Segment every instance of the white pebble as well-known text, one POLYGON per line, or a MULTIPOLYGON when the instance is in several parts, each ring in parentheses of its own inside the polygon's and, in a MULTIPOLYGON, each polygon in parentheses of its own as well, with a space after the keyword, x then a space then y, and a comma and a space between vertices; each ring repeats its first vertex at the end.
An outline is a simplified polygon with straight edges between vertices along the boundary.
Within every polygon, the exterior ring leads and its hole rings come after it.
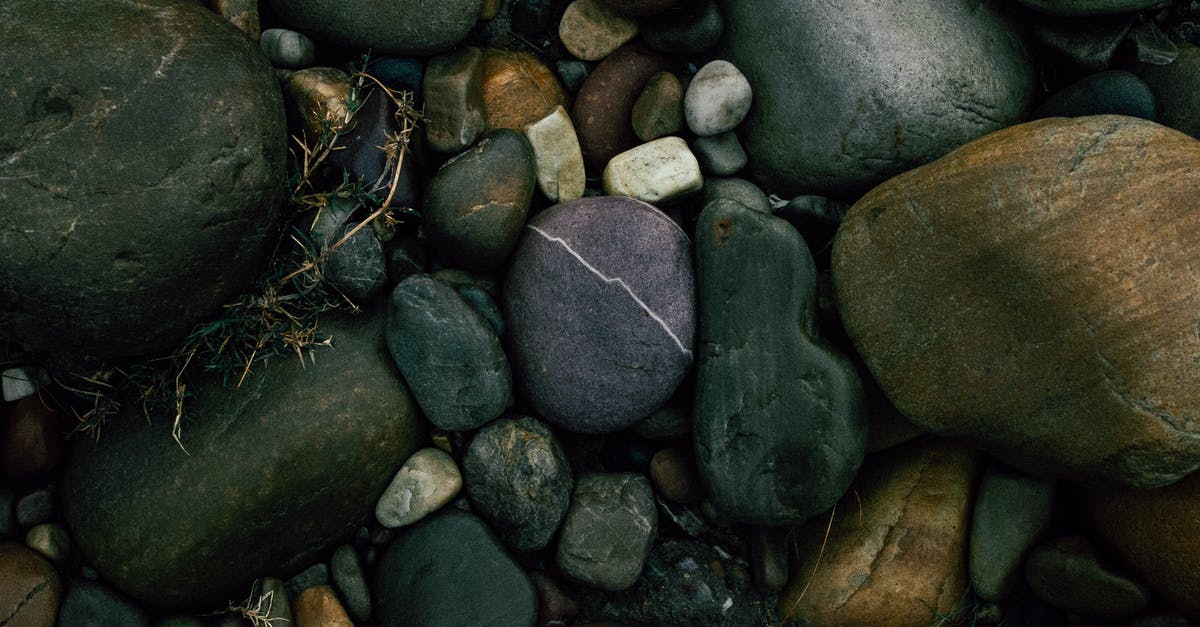
POLYGON ((752 100, 752 91, 749 81, 731 62, 716 59, 702 67, 693 78, 686 92, 684 104, 685 119, 690 129, 699 136, 709 136, 732 130, 744 120, 749 111, 752 100))
POLYGON ((565 109, 560 104, 550 114, 526 128, 525 133, 532 146, 535 157, 539 188, 551 202, 565 202, 582 197, 586 182, 585 167, 578 138, 571 119, 565 109))
POLYGON ((604 171, 603 184, 606 194, 627 196, 651 203, 672 198, 688 192, 702 189, 703 180, 697 159, 682 138, 669 136, 646 143, 612 157, 604 171))

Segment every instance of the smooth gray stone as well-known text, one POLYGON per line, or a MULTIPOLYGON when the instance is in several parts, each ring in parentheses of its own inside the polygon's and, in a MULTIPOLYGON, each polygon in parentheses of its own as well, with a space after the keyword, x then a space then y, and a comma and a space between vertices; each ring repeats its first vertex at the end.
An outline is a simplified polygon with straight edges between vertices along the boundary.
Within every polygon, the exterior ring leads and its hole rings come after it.
POLYGON ((713 504, 733 520, 760 525, 798 524, 827 509, 847 490, 864 456, 867 426, 862 384, 851 361, 816 338, 815 312, 817 275, 812 257, 797 232, 787 222, 721 198, 705 208, 696 224, 700 329, 694 440, 699 471, 713 504))
POLYGON ((726 198, 739 203, 748 208, 767 214, 772 213, 772 208, 769 200, 765 193, 755 184, 742 178, 730 177, 717 177, 704 180, 704 202, 706 206, 719 198, 726 198))
POLYGON ((719 3, 728 25, 717 57, 729 60, 750 80, 755 101, 740 131, 754 177, 780 196, 808 193, 853 195, 904 171, 933 160, 974 139, 1020 121, 1027 112, 1034 89, 1034 67, 1017 23, 1010 15, 1012 0, 866 0, 798 9, 794 0, 764 0, 756 2, 725 0, 719 3))
POLYGON ((1021 565, 1027 553, 1048 532, 1054 516, 1056 491, 1054 482, 1030 476, 993 463, 985 471, 977 493, 972 516, 969 546, 969 571, 972 587, 981 598, 991 601, 999 601, 1011 594, 1021 577, 1021 565))
MULTIPOLYGON (((323 275, 330 285, 339 291, 355 304, 364 304, 370 301, 380 293, 387 283, 387 272, 382 243, 374 230, 368 226, 358 230, 337 248, 330 251, 322 265, 323 275)), ((334 245, 358 226, 353 223, 344 225, 333 237, 330 246, 334 245)))
POLYGON ((484 523, 469 513, 449 509, 440 511, 403 532, 384 552, 377 564, 373 581, 376 620, 379 625, 402 625, 406 627, 533 627, 537 616, 537 600, 533 584, 525 573, 500 546, 484 523))
POLYGON ((349 616, 357 623, 365 623, 369 621, 371 613, 371 595, 361 561, 354 548, 349 545, 341 545, 334 553, 330 561, 330 577, 341 598, 349 616))
POLYGON ((346 2, 342 0, 268 0, 268 4, 282 21, 299 31, 352 49, 426 56, 449 48, 464 39, 478 18, 484 0, 402 0, 346 2))
POLYGON ((629 588, 637 581, 657 531, 657 511, 651 485, 644 475, 630 473, 596 473, 581 476, 576 483, 570 507, 559 538, 555 562, 566 577, 599 589, 614 591, 629 588))
POLYGON ((1148 85, 1134 74, 1126 71, 1113 70, 1094 74, 1063 88, 1049 97, 1034 110, 1032 119, 1054 117, 1074 117, 1109 114, 1130 116, 1154 121, 1156 117, 1156 104, 1154 96, 1148 85))
POLYGON ((428 275, 414 274, 401 281, 392 292, 388 310, 387 345, 414 397, 431 423, 446 430, 468 430, 477 428, 499 416, 512 402, 512 377, 508 362, 491 325, 450 286, 428 275))
POLYGON ((63 599, 58 618, 58 627, 150 627, 150 623, 143 611, 128 600, 106 586, 98 583, 77 580, 72 582, 63 599))
POLYGON ((292 30, 277 28, 273 28, 262 31, 259 41, 261 49, 273 65, 277 67, 297 69, 309 66, 314 63, 316 55, 316 47, 314 42, 304 34, 292 30))
POLYGON ((735 132, 730 131, 711 136, 699 137, 692 142, 692 149, 703 171, 707 174, 720 177, 733 175, 742 169, 747 163, 747 156, 735 132))

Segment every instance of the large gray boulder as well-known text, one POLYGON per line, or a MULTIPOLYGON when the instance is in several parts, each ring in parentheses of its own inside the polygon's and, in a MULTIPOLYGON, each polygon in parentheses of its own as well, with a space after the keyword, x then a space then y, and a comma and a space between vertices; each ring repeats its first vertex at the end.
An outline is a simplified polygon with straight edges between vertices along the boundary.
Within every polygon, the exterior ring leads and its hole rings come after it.
POLYGON ((267 254, 283 195, 286 134, 281 97, 270 67, 255 44, 216 15, 191 2, 106 0, 49 4, 32 0, 7 0, 0 5, 0 118, 0 333, 37 351, 82 353, 112 359, 166 350, 246 288, 267 254))

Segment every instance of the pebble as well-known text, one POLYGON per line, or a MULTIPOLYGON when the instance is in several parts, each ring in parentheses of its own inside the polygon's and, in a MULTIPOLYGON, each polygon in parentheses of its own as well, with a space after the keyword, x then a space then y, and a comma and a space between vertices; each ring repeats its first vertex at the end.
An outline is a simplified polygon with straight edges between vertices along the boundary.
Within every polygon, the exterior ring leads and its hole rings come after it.
POLYGON ((345 6, 341 3, 322 0, 269 0, 267 4, 284 23, 297 30, 351 49, 426 56, 449 48, 465 38, 480 14, 483 0, 447 0, 432 4, 419 0, 399 0, 382 3, 367 3, 345 6))
POLYGON ((262 610, 271 625, 280 624, 285 625, 294 624, 294 617, 292 612, 286 583, 275 577, 264 577, 256 587, 252 587, 252 591, 263 600, 262 610))
POLYGON ((1050 55, 1082 70, 1090 72, 1098 72, 1108 68, 1121 44, 1126 40, 1134 20, 1132 15, 1117 15, 1084 19, 1038 15, 1033 22, 1033 34, 1035 39, 1050 55))
POLYGON ((328 565, 323 562, 318 562, 300 572, 285 582, 286 598, 295 599, 305 590, 319 586, 325 586, 330 584, 330 574, 328 565))
POLYGON ((1054 518, 1056 490, 1053 482, 1026 475, 993 463, 985 471, 978 490, 971 523, 969 561, 972 589, 984 600, 1000 601, 1014 592, 1021 576, 1020 568, 1028 552, 1049 530, 1054 518))
POLYGON ((560 105, 543 118, 526 127, 524 132, 532 148, 536 165, 536 176, 539 189, 553 203, 568 202, 582 197, 586 186, 586 174, 581 150, 574 125, 564 107, 560 105))
POLYGON ((0 614, 8 625, 27 627, 51 627, 55 625, 63 592, 59 576, 54 567, 37 553, 21 545, 7 542, 0 542, 0 581, 4 582, 0 587, 0 614))
POLYGON ((383 527, 393 528, 411 525, 453 500, 462 488, 462 477, 453 459, 445 452, 436 448, 424 448, 413 454, 403 465, 379 499, 375 510, 376 518, 383 527))
POLYGON ((304 68, 313 64, 316 57, 316 45, 310 38, 303 34, 295 31, 279 28, 273 28, 263 31, 259 40, 260 47, 273 66, 294 69, 304 68))
POLYGON ((1130 617, 1146 606, 1149 601, 1149 591, 1141 584, 1117 567, 1100 558, 1090 540, 1080 534, 1056 538, 1040 545, 1032 551, 1025 562, 1025 579, 1034 595, 1048 604, 1073 613, 1104 619, 1121 619, 1130 617))
POLYGON ((1166 65, 1139 63, 1133 67, 1134 72, 1148 85, 1155 98, 1157 115, 1157 119, 1161 124, 1180 131, 1196 138, 1200 138, 1200 97, 1198 97, 1197 74, 1200 70, 1200 47, 1187 43, 1179 43, 1179 55, 1173 62, 1166 65))
POLYGON ((308 145, 315 146, 324 135, 344 129, 353 116, 349 99, 351 84, 349 76, 337 69, 326 67, 314 67, 301 70, 290 75, 282 84, 285 105, 291 118, 301 121, 303 127, 302 136, 308 145))
POLYGON ((615 12, 604 4, 601 0, 574 0, 566 7, 559 25, 558 33, 563 46, 574 56, 585 61, 599 61, 638 35, 638 25, 635 20, 615 12))
POLYGON ((564 87, 569 93, 574 94, 578 92, 591 70, 591 68, 588 63, 582 61, 571 59, 564 59, 556 62, 556 72, 564 87))
POLYGON ((25 536, 26 545, 56 564, 64 564, 70 556, 72 547, 69 534, 65 528, 58 524, 52 523, 44 523, 32 527, 25 536))
POLYGON ((512 402, 512 376, 507 359, 490 324, 464 301, 452 287, 428 275, 418 274, 404 279, 393 289, 388 308, 387 345, 396 364, 428 420, 437 427, 450 430, 475 429, 498 417, 512 402))
POLYGON ((640 44, 633 43, 622 47, 599 63, 583 83, 573 105, 571 117, 575 124, 585 163, 590 170, 601 171, 612 157, 639 144, 631 127, 632 108, 651 77, 659 72, 670 70, 671 61, 640 44))
POLYGON ((295 627, 355 627, 332 587, 325 585, 321 585, 308 588, 301 592, 292 605, 292 609, 295 621, 295 627))
POLYGON ((740 171, 747 163, 748 157, 735 132, 730 131, 716 135, 699 137, 692 141, 691 146, 703 172, 708 175, 722 177, 730 176, 740 171))
POLYGON ((538 616, 536 626, 541 627, 558 627, 570 624, 572 620, 578 615, 579 607, 575 600, 568 594, 554 577, 544 572, 535 570, 529 573, 532 582, 537 592, 538 602, 538 616))
POLYGON ((349 236, 337 249, 325 249, 329 252, 321 266, 323 276, 332 287, 356 304, 364 304, 372 300, 382 292, 387 282, 387 269, 382 244, 379 237, 372 228, 363 228, 351 234, 358 225, 357 221, 343 226, 332 239, 334 244, 349 236))
POLYGON ((686 450, 674 446, 657 451, 651 460, 649 476, 654 486, 663 497, 675 502, 684 504, 697 502, 703 499, 705 495, 697 473, 693 456, 686 450))
POLYGON ((37 385, 24 368, 8 368, 0 372, 0 397, 5 402, 14 402, 33 395, 37 393, 37 385))
POLYGON ((668 10, 662 14, 642 20, 641 29, 641 37, 650 47, 661 52, 689 57, 695 57, 715 47, 720 40, 724 30, 724 22, 715 0, 693 0, 668 10))
POLYGON ((683 105, 684 89, 678 78, 672 72, 659 72, 651 77, 635 102, 631 114, 631 122, 634 133, 642 142, 648 142, 665 136, 678 134, 683 129, 683 105))
POLYGON ((485 113, 483 95, 485 56, 482 49, 467 45, 453 53, 437 56, 430 60, 426 68, 422 84, 425 97, 424 119, 426 140, 435 151, 452 154, 457 153, 474 144, 485 128, 485 113))
POLYGON ((7 481, 18 484, 45 476, 61 462, 64 452, 63 437, 60 430, 58 413, 47 405, 48 401, 35 395, 23 398, 9 410, 7 420, 0 424, 0 470, 7 481))
POLYGON ((704 202, 706 206, 718 199, 726 199, 731 200, 749 209, 766 214, 772 214, 772 206, 766 194, 756 185, 744 179, 735 177, 712 177, 705 180, 704 189, 704 202))
POLYGON ((424 196, 423 227, 430 243, 447 254, 453 263, 466 269, 485 271, 496 269, 504 262, 515 246, 526 218, 535 187, 537 172, 534 153, 529 142, 521 132, 499 127, 487 132, 471 149, 448 160, 433 177, 424 196))
POLYGON ((150 627, 151 624, 143 610, 125 597, 100 583, 85 581, 73 581, 63 598, 57 624, 60 627, 150 627))
POLYGON ((568 508, 573 482, 571 467, 557 439, 543 423, 531 417, 501 418, 480 430, 470 444, 463 458, 466 492, 472 506, 491 526, 502 542, 514 551, 523 552, 535 551, 547 546, 560 524, 568 508))
POLYGON ((626 196, 649 203, 665 201, 702 188, 703 180, 698 161, 683 138, 671 136, 645 143, 614 156, 604 170, 603 183, 605 193, 614 196, 626 196))
POLYGON ((750 531, 749 542, 754 581, 760 591, 779 593, 787 585, 789 578, 789 551, 791 531, 787 528, 767 527, 755 527, 750 531))
POLYGON ((1110 114, 1137 117, 1153 121, 1157 115, 1154 97, 1146 83, 1130 72, 1115 70, 1091 75, 1056 92, 1039 105, 1032 114, 1032 119, 1052 117, 1076 117, 1090 115, 1110 114))
POLYGON ((521 131, 529 125, 543 118, 558 106, 567 107, 568 99, 554 72, 535 57, 525 52, 488 47, 486 51, 483 93, 486 129, 506 128, 521 131))
POLYGON ((744 120, 750 109, 753 93, 749 81, 735 65, 726 60, 714 60, 701 67, 691 80, 684 98, 684 116, 689 128, 699 136, 710 136, 733 130, 744 120))
POLYGON ((1080 17, 1129 13, 1151 7, 1155 5, 1162 4, 1161 0, 1017 0, 1022 4, 1037 11, 1043 12, 1053 15, 1076 17, 1080 17))
POLYGON ((15 512, 18 523, 23 528, 28 529, 36 525, 48 522, 54 518, 55 510, 54 485, 37 489, 22 496, 17 502, 15 512))
POLYGON ((606 196, 582 199, 554 206, 531 219, 504 278, 504 311, 509 330, 509 353, 525 398, 540 417, 561 428, 582 433, 613 433, 631 425, 665 404, 691 367, 694 334, 693 279, 690 242, 680 227, 651 205, 629 198, 606 196))
POLYGON ((243 32, 252 39, 258 39, 260 35, 260 20, 258 2, 254 0, 213 0, 210 6, 229 23, 243 32))
POLYGON ((638 579, 656 533, 657 515, 652 489, 644 476, 628 473, 584 474, 577 481, 558 542, 556 560, 558 567, 569 579, 605 590, 621 590, 631 587, 638 579))

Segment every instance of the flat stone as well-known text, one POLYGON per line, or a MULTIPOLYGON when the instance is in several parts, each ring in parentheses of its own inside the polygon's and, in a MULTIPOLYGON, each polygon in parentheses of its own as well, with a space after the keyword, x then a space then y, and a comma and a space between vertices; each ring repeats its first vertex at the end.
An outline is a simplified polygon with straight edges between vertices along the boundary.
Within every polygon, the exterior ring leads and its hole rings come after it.
POLYGON ((538 551, 549 543, 567 511, 573 485, 573 478, 570 464, 554 435, 544 424, 531 417, 501 419, 481 429, 472 441, 463 458, 467 495, 474 509, 488 522, 504 544, 518 552, 538 551))
POLYGON ((189 386, 190 403, 181 441, 187 452, 171 437, 171 416, 155 415, 148 425, 139 404, 133 404, 107 425, 101 443, 78 437, 60 480, 64 518, 85 559, 108 582, 135 597, 161 607, 207 609, 242 597, 254 579, 270 573, 289 576, 345 540, 371 513, 376 500, 397 469, 424 439, 424 425, 385 348, 383 312, 379 309, 355 318, 322 315, 320 331, 332 337, 333 349, 318 348, 313 362, 283 356, 255 369, 237 389, 224 386, 220 373, 189 386))
POLYGON ((555 563, 568 578, 584 584, 606 590, 622 590, 630 587, 637 581, 656 532, 657 516, 652 489, 644 476, 628 473, 583 475, 578 479, 558 543, 555 563))
POLYGON ((732 130, 738 126, 749 112, 753 95, 750 83, 734 64, 724 60, 714 60, 701 67, 690 82, 684 100, 684 116, 689 128, 699 136, 712 136, 732 130))
POLYGON ((1043 120, 1012 127, 967 145, 941 160, 892 179, 858 201, 840 226, 833 256, 833 277, 844 327, 886 395, 905 416, 924 428, 965 438, 1009 464, 1035 474, 1146 487, 1173 482, 1200 466, 1200 427, 1186 417, 1200 409, 1200 392, 1192 383, 1193 357, 1200 349, 1195 312, 1200 306, 1200 288, 1187 271, 1200 234, 1190 215, 1200 191, 1200 179, 1185 164, 1200 157, 1200 142, 1147 121, 1117 115, 1043 120))
POLYGON ((638 25, 635 20, 615 12, 599 0, 574 0, 566 7, 559 25, 558 34, 565 49, 577 58, 587 61, 599 61, 635 37, 638 31, 638 25))
POLYGON ((55 625, 63 592, 59 576, 53 565, 34 551, 15 543, 0 542, 0 581, 5 582, 0 588, 0 612, 10 624, 32 627, 51 627, 55 625))
POLYGON ((586 184, 586 174, 581 150, 573 123, 564 108, 560 105, 544 117, 525 128, 525 134, 532 148, 535 159, 538 185, 543 194, 553 203, 568 202, 582 197, 586 184))
POLYGON ((383 527, 391 528, 411 525, 453 500, 457 495, 462 486, 462 477, 455 462, 447 453, 435 448, 425 448, 416 452, 405 462, 376 504, 376 518, 383 527))
POLYGON ((585 162, 590 169, 600 172, 612 157, 639 144, 631 123, 632 107, 650 79, 659 72, 669 70, 671 63, 667 58, 637 43, 627 45, 605 58, 589 75, 580 89, 573 106, 572 113, 585 162))
POLYGON ((64 443, 58 412, 48 406, 48 400, 35 395, 23 398, 9 410, 7 418, 0 426, 0 470, 7 481, 16 484, 32 480, 46 475, 60 463, 63 457, 64 443))
POLYGON ((626 196, 650 203, 667 200, 700 189, 704 183, 699 164, 684 140, 678 137, 665 137, 641 145, 614 156, 605 167, 603 181, 605 194, 619 196, 626 196))
POLYGON ((486 129, 506 128, 520 131, 549 114, 557 107, 568 105, 568 99, 554 72, 536 58, 526 52, 488 48, 485 59, 484 96, 486 129))
POLYGON ((1017 0, 1022 4, 1034 10, 1054 15, 1078 17, 1130 13, 1161 4, 1161 0, 1017 0))
POLYGON ((983 599, 999 602, 1012 594, 1021 578, 1021 566, 1028 552, 1049 530, 1054 519, 1056 490, 1053 482, 1036 478, 993 464, 986 469, 981 480, 972 515, 969 560, 972 589, 983 599))
POLYGON ((631 114, 631 123, 635 134, 642 142, 648 142, 665 136, 678 134, 683 129, 683 107, 684 89, 678 78, 672 72, 659 72, 651 77, 635 102, 631 114))
POLYGON ((63 599, 57 623, 58 627, 150 627, 151 624, 144 611, 122 595, 102 584, 88 581, 72 581, 63 599))
POLYGON ((355 627, 353 623, 340 602, 336 593, 331 587, 322 585, 308 588, 300 593, 293 604, 293 611, 296 627, 355 627))
POLYGON ((262 32, 259 41, 260 47, 274 67, 298 69, 312 65, 316 57, 316 45, 310 38, 303 34, 295 31, 279 28, 272 28, 262 32))
POLYGON ((732 130, 720 134, 695 138, 691 145, 702 171, 706 174, 714 176, 726 177, 737 173, 747 164, 748 158, 746 153, 736 135, 732 130))
POLYGON ((716 46, 724 31, 724 20, 714 0, 693 0, 671 8, 659 15, 648 18, 641 22, 641 35, 646 44, 657 51, 689 57, 698 56, 716 46))
POLYGON ((27 546, 56 564, 64 564, 70 556, 72 544, 67 530, 60 525, 53 523, 43 523, 31 528, 26 535, 25 541, 27 546))
POLYGON ((829 508, 845 493, 859 468, 866 443, 866 416, 862 385, 851 361, 816 338, 815 312, 817 276, 814 262, 798 233, 787 222, 730 200, 718 199, 703 210, 696 226, 700 330, 694 441, 699 470, 712 503, 733 520, 762 525, 798 524, 829 508))
POLYGON ((450 286, 428 275, 418 274, 404 279, 393 290, 388 309, 387 345, 396 364, 426 417, 437 427, 452 430, 475 429, 496 418, 512 403, 512 376, 507 359, 494 332, 488 322, 468 305, 450 286))
POLYGON ((482 49, 467 45, 453 53, 438 56, 430 59, 423 78, 423 85, 425 96, 425 136, 430 146, 438 151, 446 153, 457 153, 474 144, 485 127, 483 84, 485 56, 482 49))
POLYGON ((1146 83, 1130 72, 1115 70, 1091 75, 1062 89, 1049 97, 1033 111, 1032 119, 1052 117, 1075 117, 1108 114, 1132 116, 1154 121, 1157 112, 1154 97, 1146 83))
POLYGON ((367 2, 347 4, 338 0, 269 0, 268 4, 279 18, 294 29, 354 50, 371 49, 375 51, 426 56, 449 48, 465 38, 479 16, 484 0, 450 0, 435 2, 424 0, 401 0, 381 3, 367 2))
POLYGON ((1051 540, 1033 549, 1025 563, 1025 578, 1034 595, 1046 603, 1069 612, 1102 619, 1119 619, 1128 618, 1144 608, 1149 601, 1149 591, 1141 584, 1133 580, 1119 568, 1101 559, 1090 541, 1082 535, 1069 535, 1051 540))

